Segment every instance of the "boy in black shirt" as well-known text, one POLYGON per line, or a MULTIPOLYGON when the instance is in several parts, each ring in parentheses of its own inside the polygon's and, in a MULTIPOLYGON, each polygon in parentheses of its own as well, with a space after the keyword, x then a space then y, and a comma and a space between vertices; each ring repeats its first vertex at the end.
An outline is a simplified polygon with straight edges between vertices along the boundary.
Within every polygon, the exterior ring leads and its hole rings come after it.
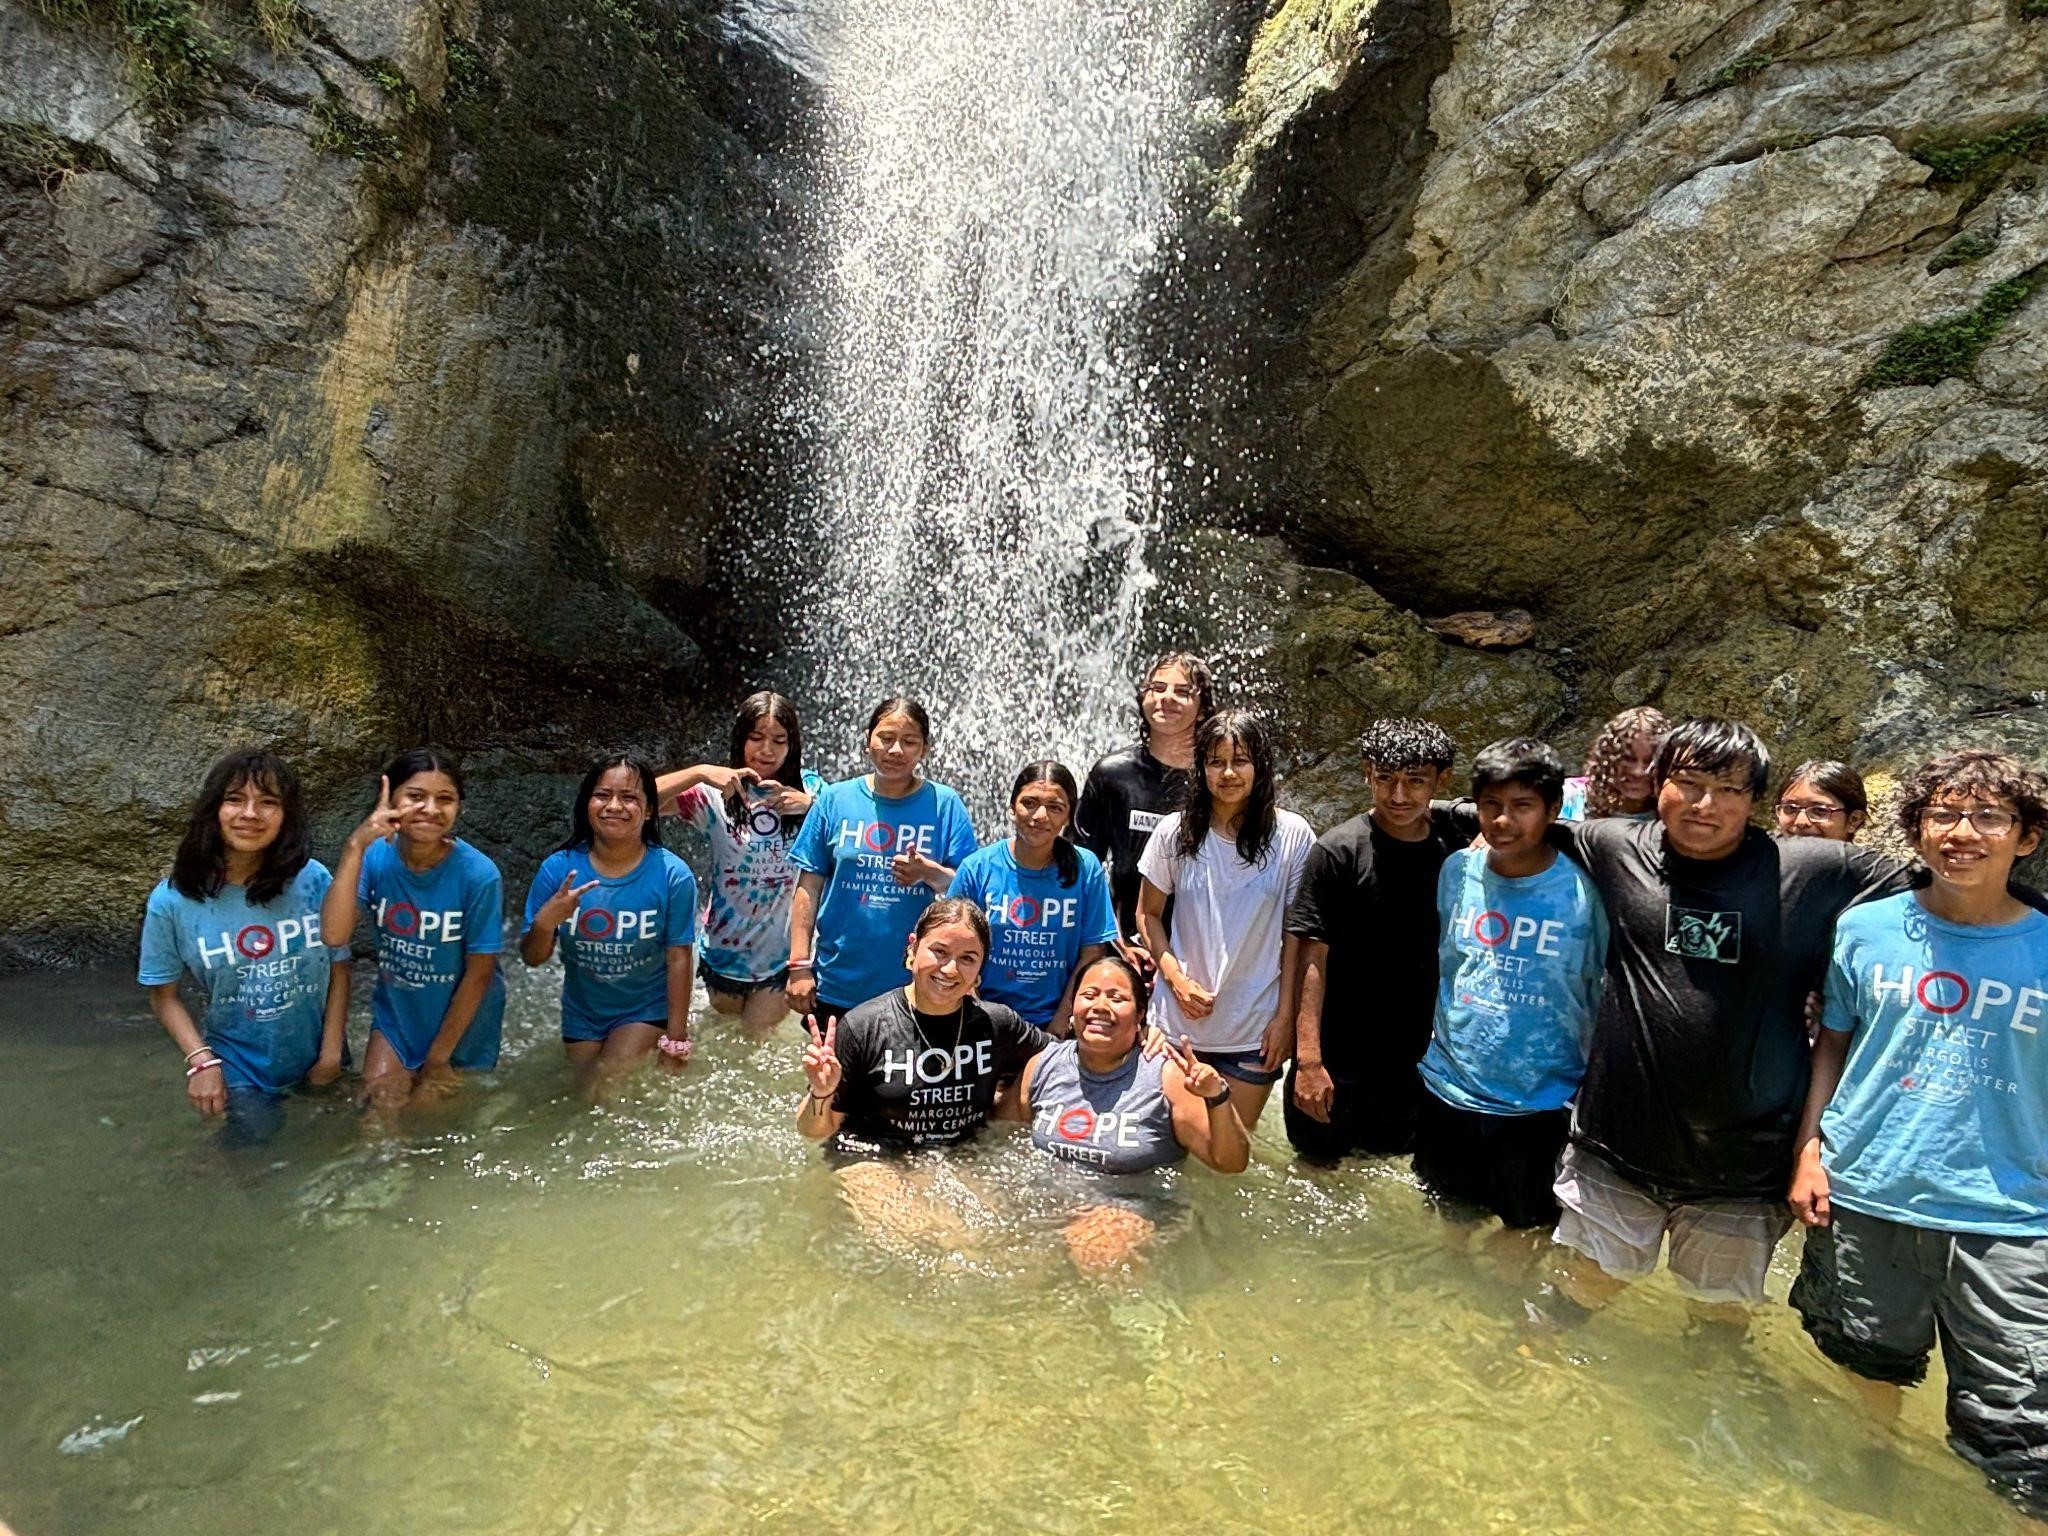
POLYGON ((1331 1162, 1350 1152, 1399 1154, 1410 1149, 1421 1086, 1416 1067, 1430 1041, 1437 980, 1437 880, 1448 854, 1470 841, 1477 822, 1461 822, 1447 807, 1433 804, 1456 754, 1444 730, 1425 720, 1386 719, 1374 722, 1360 741, 1372 809, 1323 834, 1311 852, 1286 930, 1300 939, 1302 973, 1297 1010, 1295 1051, 1283 1103, 1286 1134, 1302 1157, 1331 1162))
MULTIPOLYGON (((1810 1067, 1804 1000, 1821 983, 1835 919, 1846 907, 1905 887, 1906 866, 1876 851, 1820 839, 1777 839, 1749 823, 1769 773, 1769 753, 1751 730, 1732 721, 1687 720, 1663 738, 1653 766, 1655 819, 1558 823, 1552 835, 1592 875, 1611 922, 1606 984, 1555 1192, 1563 1211, 1555 1237, 1619 1281, 1650 1274, 1668 1233, 1672 1273, 1705 1300, 1758 1302, 1773 1248, 1790 1224, 1784 1199, 1810 1067)), ((1596 1278, 1580 1270, 1572 1287, 1585 1302, 1605 1299, 1596 1278)))

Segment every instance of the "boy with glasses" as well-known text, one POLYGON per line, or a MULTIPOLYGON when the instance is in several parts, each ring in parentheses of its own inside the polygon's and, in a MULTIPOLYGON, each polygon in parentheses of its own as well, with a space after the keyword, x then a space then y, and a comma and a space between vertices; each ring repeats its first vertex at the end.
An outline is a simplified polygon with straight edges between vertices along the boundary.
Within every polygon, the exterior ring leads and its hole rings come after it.
POLYGON ((2048 823, 2048 781, 2004 754, 1967 749, 1928 762, 1908 785, 1898 816, 1933 878, 1924 888, 1857 908, 1838 922, 1789 1203, 1809 1229, 1792 1303, 1823 1354, 1863 1377, 1895 1388, 1919 1383, 1939 1337, 1948 1381, 1950 1444, 2036 1516, 2048 1516, 2048 1041, 2048 920, 2008 890, 2013 864, 2036 848, 2048 823))

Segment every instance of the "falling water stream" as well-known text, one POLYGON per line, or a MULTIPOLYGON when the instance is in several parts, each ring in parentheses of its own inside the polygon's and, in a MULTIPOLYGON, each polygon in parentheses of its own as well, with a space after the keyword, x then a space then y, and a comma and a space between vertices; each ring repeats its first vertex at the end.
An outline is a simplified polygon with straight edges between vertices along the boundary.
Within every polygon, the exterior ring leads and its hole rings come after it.
POLYGON ((808 536, 817 552, 805 613, 819 741, 849 741, 873 699, 898 689, 925 700, 938 724, 937 768, 984 811, 1021 761, 1050 751, 1081 768, 1130 731, 1133 654, 1152 577, 1150 552, 1195 466, 1171 459, 1175 374, 1147 311, 1174 284, 1199 183, 1194 137, 1203 85, 1230 30, 1196 0, 820 1, 776 18, 812 71, 821 106, 810 146, 819 204, 805 310, 814 364, 794 386, 813 441, 808 536))

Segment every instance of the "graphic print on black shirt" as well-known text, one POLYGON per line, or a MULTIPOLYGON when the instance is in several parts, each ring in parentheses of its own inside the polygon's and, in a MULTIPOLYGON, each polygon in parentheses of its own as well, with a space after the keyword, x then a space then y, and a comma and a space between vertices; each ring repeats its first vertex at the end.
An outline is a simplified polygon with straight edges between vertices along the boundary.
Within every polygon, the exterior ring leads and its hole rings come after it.
POLYGON ((1667 907, 1665 949, 1669 953, 1728 964, 1739 964, 1741 960, 1742 913, 1738 910, 1709 911, 1671 905, 1667 907))
POLYGON ((1670 851, 1660 822, 1609 819, 1559 826, 1552 837, 1589 871, 1606 906, 1611 928, 1606 983, 1572 1133, 1632 1180, 1664 1200, 1783 1199, 1792 1168, 1792 1142, 1810 1074, 1804 1002, 1824 977, 1834 919, 1849 906, 1906 887, 1905 865, 1872 850, 1814 838, 1776 839, 1753 827, 1733 854, 1718 860, 1695 860, 1670 851))
POLYGON ((1182 807, 1190 770, 1165 766, 1141 744, 1102 758, 1087 775, 1074 816, 1073 839, 1097 855, 1108 870, 1120 934, 1128 937, 1136 932, 1136 903, 1142 882, 1137 863, 1162 817, 1182 807))
POLYGON ((844 1073, 833 1106, 847 1116, 840 1134, 860 1141, 901 1148, 957 1142, 973 1134, 987 1120, 1000 1083, 1015 1076, 1050 1039, 1006 1007, 967 999, 958 1013, 938 1017, 915 1012, 900 988, 848 1011, 837 1029, 837 1053, 844 1073))

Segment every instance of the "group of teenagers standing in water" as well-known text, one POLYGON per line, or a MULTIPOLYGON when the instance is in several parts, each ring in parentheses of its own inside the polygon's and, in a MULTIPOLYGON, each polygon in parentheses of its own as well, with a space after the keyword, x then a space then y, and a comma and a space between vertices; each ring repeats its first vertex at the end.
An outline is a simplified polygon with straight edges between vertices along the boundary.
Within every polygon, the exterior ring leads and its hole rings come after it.
MULTIPOLYGON (((1403 1155, 1446 1213, 1544 1234, 1541 1310, 1566 1322, 1664 1263, 1703 1303, 1759 1304, 1774 1247, 1796 1221, 1807 1231, 1791 1301, 1817 1345, 1890 1404, 1944 1350, 1951 1444, 2033 1514, 2048 1511, 2048 932, 2043 899, 2011 876, 2048 830, 2048 780, 2003 752, 1968 748, 1936 756, 1900 783, 1892 814, 1913 860, 1858 844, 1872 808, 1845 764, 1807 762, 1781 778, 1769 832, 1755 822, 1772 774, 1767 746, 1743 724, 1630 709, 1606 724, 1577 777, 1544 742, 1519 737, 1484 746, 1452 799, 1453 742, 1427 720, 1376 720, 1361 738, 1367 810, 1321 835, 1277 801, 1274 743, 1259 713, 1219 706, 1202 660, 1163 655, 1140 682, 1138 740, 1076 779, 1056 760, 1026 763, 1011 784, 1009 834, 980 846, 961 797, 922 775, 932 724, 914 699, 884 699, 866 724, 867 773, 828 785, 806 768, 797 711, 772 692, 741 705, 726 761, 663 772, 629 753, 594 762, 575 794, 567 836, 533 877, 517 945, 528 966, 561 955, 564 1050, 580 1083, 594 1089, 650 1057, 673 1071, 691 1058, 693 980, 749 1034, 804 1019, 799 1132, 827 1144, 857 1213, 880 1228, 929 1219, 930 1157, 1002 1118, 1025 1122, 1032 1145, 1100 1190, 1068 1233, 1083 1264, 1126 1261, 1152 1230, 1129 1191, 1187 1155, 1226 1175, 1247 1167, 1251 1132, 1278 1087, 1286 1136, 1304 1161, 1403 1155), (664 813, 704 831, 712 853, 703 888, 658 833, 664 813)), ((270 753, 233 753, 208 773, 168 878, 149 897, 139 978, 185 1059, 188 1097, 243 1138, 269 1135, 293 1087, 333 1081, 348 1063, 349 939, 367 916, 379 962, 361 1078, 370 1103, 394 1111, 496 1062, 503 1010, 501 874, 455 831, 465 786, 453 760, 425 748, 397 756, 332 873, 312 859, 296 776, 270 753), (208 998, 196 1020, 178 991, 189 974, 208 998)))

